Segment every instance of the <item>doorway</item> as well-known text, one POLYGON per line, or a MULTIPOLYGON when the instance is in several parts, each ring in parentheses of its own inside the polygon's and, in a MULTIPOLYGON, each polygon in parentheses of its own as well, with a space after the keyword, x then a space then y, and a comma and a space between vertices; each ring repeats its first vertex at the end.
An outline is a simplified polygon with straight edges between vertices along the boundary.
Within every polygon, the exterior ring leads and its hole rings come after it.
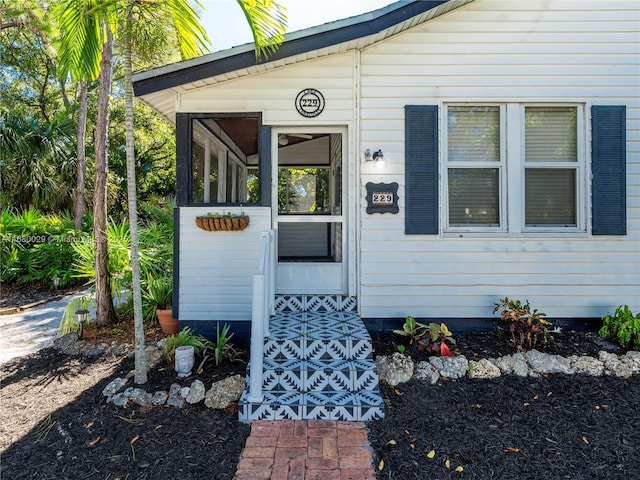
POLYGON ((277 235, 276 292, 282 294, 347 294, 347 246, 346 210, 343 206, 347 185, 344 159, 346 155, 346 129, 324 129, 316 127, 312 129, 282 128, 274 129, 273 138, 276 154, 274 158, 273 183, 273 222, 277 235))

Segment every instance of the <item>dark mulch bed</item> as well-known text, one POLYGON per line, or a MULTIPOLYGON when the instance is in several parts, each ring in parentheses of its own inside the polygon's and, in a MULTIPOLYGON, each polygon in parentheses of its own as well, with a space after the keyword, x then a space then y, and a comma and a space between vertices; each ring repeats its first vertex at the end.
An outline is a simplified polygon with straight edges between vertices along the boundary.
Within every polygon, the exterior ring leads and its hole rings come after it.
MULTIPOLYGON (((478 479, 640 479, 640 377, 636 375, 627 380, 604 377, 550 375, 535 379, 510 376, 489 380, 451 380, 432 385, 414 380, 394 388, 381 384, 381 390, 387 406, 385 420, 371 423, 369 439, 375 453, 376 473, 379 479, 442 479, 455 478, 478 479), (433 459, 427 456, 433 450, 433 459)), ((502 333, 490 332, 482 334, 456 335, 458 352, 466 355, 468 359, 494 357, 516 352, 502 333)), ((547 345, 539 346, 539 350, 566 355, 587 353, 594 355, 605 346, 615 351, 594 333, 554 333, 547 345)), ((393 352, 398 338, 380 337, 374 342, 377 354, 393 352)))
MULTIPOLYGON (((209 410, 202 403, 195 405, 186 404, 183 410, 166 407, 119 409, 107 403, 101 392, 109 380, 133 370, 133 360, 104 357, 94 361, 63 355, 50 348, 1 366, 0 452, 2 459, 0 478, 23 479, 151 479, 192 478, 231 479, 235 473, 241 450, 249 433, 249 427, 238 422, 236 406, 224 411, 209 410)), ((150 373, 148 383, 141 387, 148 391, 167 390, 171 383, 180 383, 186 386, 199 377, 208 388, 212 382, 236 373, 244 374, 245 367, 242 363, 208 368, 200 375, 179 382, 172 368, 163 365, 150 373)))
MULTIPOLYGON (((379 479, 436 479, 457 478, 480 479, 640 479, 640 375, 627 380, 599 377, 551 375, 535 379, 507 376, 491 380, 440 381, 436 386, 414 381, 393 388, 381 384, 381 391, 386 402, 386 419, 370 423, 370 437, 379 479), (433 450, 433 459, 426 455, 433 450)), ((106 403, 101 391, 110 380, 133 369, 133 360, 104 356, 96 360, 62 355, 50 348, 0 366, 0 456, 0 478, 23 479, 146 479, 189 478, 232 479, 250 427, 237 422, 237 410, 211 411, 201 405, 187 405, 183 410, 167 407, 119 409, 106 403)), ((515 351, 501 332, 455 335, 458 342, 454 351, 470 359, 502 356, 515 351)), ((541 350, 564 355, 597 353, 601 348, 612 348, 593 333, 554 333, 548 344, 537 347, 541 350)), ((114 328, 87 332, 86 336, 96 342, 131 341, 132 329, 121 324, 114 328)), ((166 389, 177 380, 172 368, 163 366, 151 372, 145 390, 166 389)), ((200 377, 208 388, 213 381, 235 373, 244 373, 244 364, 206 369, 200 377)), ((395 335, 374 338, 375 355, 393 353, 399 340, 395 335)), ((157 339, 161 334, 153 327, 147 327, 147 339, 157 339)), ((425 353, 408 350, 417 361, 428 358, 425 353)), ((194 378, 181 382, 187 386, 194 378)))

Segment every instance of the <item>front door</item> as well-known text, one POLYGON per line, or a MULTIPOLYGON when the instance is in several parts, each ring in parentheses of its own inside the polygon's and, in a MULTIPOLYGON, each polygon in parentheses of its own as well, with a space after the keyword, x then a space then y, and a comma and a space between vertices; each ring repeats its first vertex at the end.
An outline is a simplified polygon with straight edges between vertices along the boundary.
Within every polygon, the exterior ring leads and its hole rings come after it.
POLYGON ((273 169, 273 198, 273 223, 277 233, 277 247, 276 292, 282 294, 347 294, 347 219, 345 214, 348 210, 343 204, 343 198, 347 198, 346 165, 346 129, 314 127, 310 129, 288 128, 274 128, 273 141, 277 168, 273 169))

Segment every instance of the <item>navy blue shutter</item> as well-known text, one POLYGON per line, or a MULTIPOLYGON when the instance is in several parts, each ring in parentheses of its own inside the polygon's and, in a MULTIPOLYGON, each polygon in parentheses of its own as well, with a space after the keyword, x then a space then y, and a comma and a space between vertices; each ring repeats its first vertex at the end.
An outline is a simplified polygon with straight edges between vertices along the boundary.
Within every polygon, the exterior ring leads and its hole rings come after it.
POLYGON ((593 106, 591 111, 592 115, 592 172, 593 176, 592 189, 592 235, 626 235, 626 106, 593 106))
POLYGON ((261 125, 259 136, 259 166, 260 188, 260 198, 259 203, 263 206, 271 206, 271 184, 272 180, 271 175, 271 125, 261 125))
POLYGON ((438 234, 439 227, 438 208, 438 107, 429 105, 407 105, 405 111, 405 234, 438 234))

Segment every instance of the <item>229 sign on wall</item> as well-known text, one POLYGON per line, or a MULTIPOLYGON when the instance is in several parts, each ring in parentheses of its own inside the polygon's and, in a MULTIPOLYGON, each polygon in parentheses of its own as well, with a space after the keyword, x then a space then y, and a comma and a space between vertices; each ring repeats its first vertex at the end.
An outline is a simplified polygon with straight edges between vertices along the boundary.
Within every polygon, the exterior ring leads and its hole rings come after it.
POLYGON ((324 98, 320 91, 310 88, 301 91, 297 96, 295 101, 296 109, 300 115, 310 118, 318 116, 323 111, 325 104, 324 98))

